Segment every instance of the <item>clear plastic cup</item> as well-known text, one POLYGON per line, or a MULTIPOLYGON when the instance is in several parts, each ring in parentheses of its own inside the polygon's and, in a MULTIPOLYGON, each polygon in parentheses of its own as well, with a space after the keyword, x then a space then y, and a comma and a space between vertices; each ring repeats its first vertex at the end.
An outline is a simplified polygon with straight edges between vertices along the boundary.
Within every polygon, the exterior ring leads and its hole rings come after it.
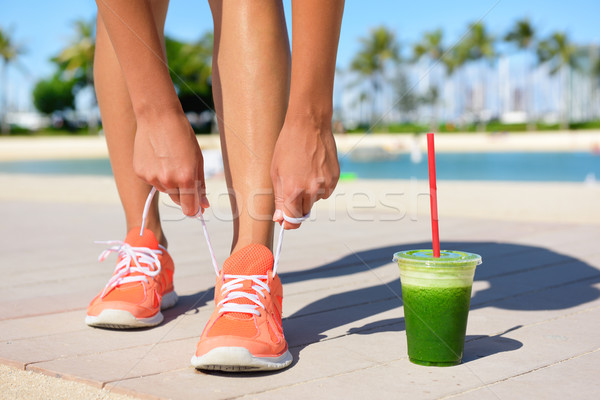
POLYGON ((408 250, 396 253, 393 259, 399 265, 405 316, 405 320, 409 360, 416 364, 431 366, 448 366, 460 364, 462 360, 473 278, 476 266, 481 263, 481 257, 476 254, 459 251, 441 250, 439 258, 434 258, 432 250, 408 250))

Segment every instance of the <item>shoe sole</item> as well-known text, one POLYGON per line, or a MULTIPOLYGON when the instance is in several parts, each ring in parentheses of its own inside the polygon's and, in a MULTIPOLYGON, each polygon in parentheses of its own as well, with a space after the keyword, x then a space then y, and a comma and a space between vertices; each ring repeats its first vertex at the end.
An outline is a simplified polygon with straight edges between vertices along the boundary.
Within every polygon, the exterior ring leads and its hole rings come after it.
POLYGON ((283 355, 277 357, 257 357, 251 354, 250 351, 243 347, 218 347, 201 356, 192 356, 191 363, 196 369, 205 370, 232 372, 258 371, 275 370, 283 369, 292 363, 293 358, 287 349, 283 355))
MULTIPOLYGON (((160 311, 154 316, 147 318, 137 318, 128 311, 115 309, 105 309, 97 316, 86 316, 85 322, 88 326, 115 329, 127 329, 152 327, 160 324, 164 318, 160 311)), ((179 298, 174 290, 163 296, 161 302, 161 310, 164 310, 174 306, 179 298)))

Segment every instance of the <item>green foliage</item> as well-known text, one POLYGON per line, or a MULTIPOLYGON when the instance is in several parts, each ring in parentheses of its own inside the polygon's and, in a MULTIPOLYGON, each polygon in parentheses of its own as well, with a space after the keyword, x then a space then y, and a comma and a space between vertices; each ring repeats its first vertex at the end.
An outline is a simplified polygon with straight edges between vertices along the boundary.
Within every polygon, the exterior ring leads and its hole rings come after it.
POLYGON ((192 111, 199 113, 206 110, 210 110, 214 108, 213 104, 211 87, 213 36, 212 31, 205 34, 197 41, 190 43, 185 43, 169 37, 166 38, 166 50, 170 71, 171 77, 177 90, 178 96, 185 112, 192 111))
POLYGON ((600 129, 600 120, 596 120, 592 121, 587 121, 583 122, 571 123, 569 125, 569 129, 575 130, 590 129, 600 129))
POLYGON ((529 20, 526 17, 525 19, 517 20, 515 24, 511 30, 505 35, 504 40, 507 42, 511 42, 515 44, 518 48, 522 50, 527 49, 533 46, 535 38, 535 31, 529 20))
MULTIPOLYGON (((443 123, 438 126, 431 127, 425 124, 413 123, 393 123, 385 126, 381 126, 377 132, 396 133, 423 133, 433 130, 437 133, 451 134, 454 133, 476 133, 478 129, 477 124, 470 124, 459 129, 451 123, 443 123)), ((494 121, 487 124, 486 128, 486 132, 494 134, 509 133, 517 134, 527 132, 527 123, 507 124, 498 121, 494 121)), ((600 120, 583 122, 569 124, 569 129, 575 130, 596 129, 600 129, 600 120)), ((561 127, 560 124, 549 124, 538 122, 536 125, 536 130, 541 131, 560 131, 561 127)), ((368 127, 365 123, 347 131, 350 134, 366 133, 368 127)))
POLYGON ((482 22, 476 22, 469 25, 469 31, 466 37, 457 48, 461 49, 458 53, 459 57, 463 57, 467 60, 475 60, 486 59, 492 62, 495 58, 496 54, 494 46, 495 38, 489 34, 485 26, 482 22))
POLYGON ((85 87, 93 84, 93 64, 95 49, 95 19, 87 21, 85 20, 78 20, 74 22, 75 34, 70 43, 55 57, 51 59, 57 65, 61 80, 76 82, 74 87, 76 92, 85 87))
POLYGON ((350 69, 359 73, 365 76, 370 76, 374 74, 384 72, 385 64, 388 60, 396 61, 400 60, 400 47, 397 41, 394 33, 383 26, 381 26, 371 30, 370 35, 359 39, 361 45, 360 49, 351 62, 350 69))
POLYGON ((522 132, 527 131, 527 123, 505 124, 500 122, 496 122, 492 121, 487 124, 486 129, 489 132, 522 132))
POLYGON ((446 70, 447 75, 452 75, 466 63, 467 59, 467 48, 462 42, 455 45, 445 52, 441 60, 446 70))
POLYGON ((24 49, 22 46, 15 44, 13 39, 11 35, 8 31, 4 30, 0 26, 0 59, 2 59, 3 63, 6 64, 16 61, 19 56, 24 53, 24 49))
POLYGON ((420 41, 413 46, 413 61, 417 61, 425 56, 435 63, 439 62, 444 68, 447 75, 451 75, 459 67, 465 62, 466 58, 464 55, 463 47, 455 46, 449 49, 446 49, 443 44, 443 37, 444 37, 442 29, 437 29, 436 31, 424 32, 423 36, 420 41))
POLYGON ((554 75, 562 68, 566 66, 577 68, 579 67, 576 57, 576 48, 570 41, 567 35, 563 32, 555 32, 548 38, 543 40, 538 44, 537 53, 539 63, 548 63, 550 66, 550 74, 554 75))
POLYGON ((0 112, 2 113, 0 116, 1 130, 2 134, 8 134, 10 130, 10 127, 6 121, 5 114, 7 110, 7 75, 7 69, 9 65, 17 63, 19 56, 25 52, 23 46, 16 44, 12 38, 12 34, 0 27, 0 59, 2 62, 2 67, 0 71, 0 85, 3 91, 0 95, 0 112))
POLYGON ((75 109, 75 97, 73 93, 75 82, 74 80, 66 81, 60 79, 56 75, 49 79, 39 81, 35 86, 33 92, 33 102, 37 110, 45 114, 51 114, 57 111, 62 111, 66 109, 75 109))
POLYGON ((350 134, 357 133, 364 133, 368 131, 369 131, 370 125, 365 123, 361 123, 356 126, 351 128, 347 128, 346 131, 346 133, 350 134))
POLYGON ((439 29, 429 32, 424 32, 422 39, 413 46, 413 60, 416 61, 425 56, 429 58, 433 61, 441 60, 444 55, 445 51, 443 47, 443 30, 439 29))
MULTIPOLYGON (((400 46, 396 38, 394 33, 383 26, 371 30, 369 36, 365 37, 359 39, 361 45, 359 51, 352 60, 350 66, 350 70, 356 72, 362 77, 370 80, 373 97, 371 112, 371 126, 376 123, 377 119, 375 113, 376 108, 374 105, 380 91, 385 82, 385 76, 386 64, 390 61, 398 63, 400 60, 400 46)), ((363 92, 360 97, 365 97, 369 96, 363 92)))
POLYGON ((592 68, 591 73, 594 78, 596 79, 596 83, 599 84, 600 84, 600 57, 598 60, 597 58, 592 68))
POLYGON ((89 135, 90 133, 87 127, 85 128, 71 128, 73 127, 66 128, 64 127, 60 128, 48 127, 38 131, 32 131, 26 128, 15 126, 11 126, 11 136, 42 136, 46 137, 51 136, 63 136, 67 135, 76 136, 80 136, 89 135))
POLYGON ((415 91, 415 87, 411 86, 405 73, 399 72, 394 84, 397 99, 394 103, 405 119, 411 120, 410 115, 412 112, 416 111, 419 105, 420 98, 415 91))
POLYGON ((409 123, 397 123, 393 124, 389 124, 387 127, 387 131, 391 133, 423 133, 428 131, 428 126, 423 124, 409 123))
POLYGON ((424 95, 420 96, 419 99, 420 102, 427 105, 435 105, 439 102, 440 98, 439 88, 435 86, 431 86, 424 95))

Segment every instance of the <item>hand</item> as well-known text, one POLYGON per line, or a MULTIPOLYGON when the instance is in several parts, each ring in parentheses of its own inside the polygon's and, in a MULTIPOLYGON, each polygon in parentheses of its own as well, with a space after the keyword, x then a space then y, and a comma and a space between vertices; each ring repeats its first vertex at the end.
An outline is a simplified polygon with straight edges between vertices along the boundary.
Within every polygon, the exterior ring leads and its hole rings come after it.
POLYGON ((194 133, 185 115, 181 111, 164 115, 158 115, 148 118, 138 118, 137 128, 134 146, 134 170, 139 177, 159 190, 168 194, 174 202, 180 205, 184 214, 192 217, 210 206, 205 195, 205 186, 203 166, 203 157, 194 133))
POLYGON ((317 123, 308 116, 296 116, 291 118, 287 118, 276 144, 271 167, 271 174, 275 195, 276 210, 273 217, 274 221, 284 224, 284 229, 297 229, 301 224, 292 224, 283 220, 283 211, 287 216, 298 218, 309 213, 316 200, 328 198, 333 191, 339 178, 340 171, 337 156, 337 151, 331 128, 330 118, 324 123, 317 123))

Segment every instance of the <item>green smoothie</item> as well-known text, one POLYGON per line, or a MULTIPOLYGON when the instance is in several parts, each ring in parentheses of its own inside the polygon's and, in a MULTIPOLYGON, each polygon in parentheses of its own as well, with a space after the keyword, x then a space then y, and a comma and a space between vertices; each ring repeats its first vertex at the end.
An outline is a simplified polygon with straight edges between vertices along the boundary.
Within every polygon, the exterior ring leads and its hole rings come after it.
POLYGON ((414 363, 431 366, 447 366, 459 364, 462 359, 472 285, 475 268, 481 261, 481 257, 475 254, 456 251, 442 251, 439 258, 434 258, 431 250, 411 250, 394 254, 394 259, 399 264, 402 287, 409 360, 414 363))
POLYGON ((425 365, 457 365, 462 359, 471 292, 471 286, 452 288, 431 288, 407 285, 402 285, 408 348, 408 352, 413 363, 425 365))

